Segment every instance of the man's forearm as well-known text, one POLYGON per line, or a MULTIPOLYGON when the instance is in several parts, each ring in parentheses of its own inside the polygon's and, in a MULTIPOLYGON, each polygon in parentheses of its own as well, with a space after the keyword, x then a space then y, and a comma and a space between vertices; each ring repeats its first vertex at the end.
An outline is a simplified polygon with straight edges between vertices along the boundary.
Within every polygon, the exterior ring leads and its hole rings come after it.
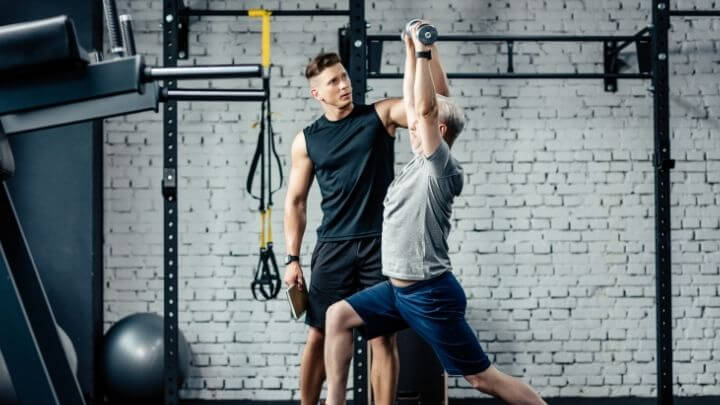
POLYGON ((294 255, 299 255, 300 253, 301 244, 306 225, 306 207, 304 203, 290 203, 285 206, 284 225, 284 229, 286 244, 286 248, 287 254, 294 255))
POLYGON ((447 80, 447 75, 442 65, 437 46, 434 44, 429 47, 431 52, 432 58, 430 62, 430 68, 436 93, 448 97, 450 96, 448 78, 447 80))
POLYGON ((406 50, 405 67, 403 81, 403 102, 405 107, 408 123, 408 125, 412 125, 412 123, 415 119, 415 102, 414 95, 415 69, 415 63, 414 46, 406 44, 406 50))
POLYGON ((417 58, 416 66, 414 90, 415 102, 415 111, 418 116, 427 116, 436 113, 437 109, 434 85, 429 61, 424 58, 417 58))

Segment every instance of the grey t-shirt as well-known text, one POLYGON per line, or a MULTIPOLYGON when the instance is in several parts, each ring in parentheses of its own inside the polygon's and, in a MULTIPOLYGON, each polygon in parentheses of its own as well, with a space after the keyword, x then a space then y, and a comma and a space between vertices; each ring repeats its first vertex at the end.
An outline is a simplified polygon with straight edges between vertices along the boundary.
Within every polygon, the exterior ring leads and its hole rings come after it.
POLYGON ((382 273, 389 277, 406 280, 421 280, 433 278, 452 268, 449 260, 447 239, 450 229, 451 208, 454 197, 460 194, 463 186, 462 169, 457 160, 452 157, 448 145, 443 141, 432 155, 426 158, 422 154, 416 155, 402 170, 389 187, 384 203, 384 213, 382 237, 382 273))

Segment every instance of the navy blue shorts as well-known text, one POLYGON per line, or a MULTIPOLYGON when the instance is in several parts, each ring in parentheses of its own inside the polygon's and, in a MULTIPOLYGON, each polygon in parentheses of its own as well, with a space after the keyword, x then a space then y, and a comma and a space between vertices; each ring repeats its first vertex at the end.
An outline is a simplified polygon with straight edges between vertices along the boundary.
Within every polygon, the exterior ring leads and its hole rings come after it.
POLYGON ((435 278, 421 281, 407 287, 395 287, 388 280, 346 298, 348 302, 363 320, 367 339, 394 333, 409 327, 425 340, 433 349, 449 375, 467 376, 486 370, 491 364, 487 356, 483 351, 473 331, 465 320, 466 298, 464 291, 452 273, 446 272, 435 278))

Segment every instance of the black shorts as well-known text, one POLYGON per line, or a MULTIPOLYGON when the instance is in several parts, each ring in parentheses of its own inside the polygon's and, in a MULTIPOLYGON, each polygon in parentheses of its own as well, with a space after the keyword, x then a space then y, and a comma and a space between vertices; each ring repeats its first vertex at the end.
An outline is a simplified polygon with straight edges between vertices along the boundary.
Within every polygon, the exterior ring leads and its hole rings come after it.
POLYGON ((381 237, 367 238, 333 242, 318 242, 313 253, 311 261, 311 278, 309 290, 308 306, 305 323, 321 330, 325 330, 325 315, 329 306, 349 296, 358 291, 388 279, 382 275, 381 266, 381 237))

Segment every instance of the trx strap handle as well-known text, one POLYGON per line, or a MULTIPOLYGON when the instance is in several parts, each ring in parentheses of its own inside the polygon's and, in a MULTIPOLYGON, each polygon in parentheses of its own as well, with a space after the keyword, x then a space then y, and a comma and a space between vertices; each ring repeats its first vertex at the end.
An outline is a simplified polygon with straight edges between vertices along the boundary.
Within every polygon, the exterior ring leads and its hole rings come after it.
MULTIPOLYGON (((251 288, 254 299, 261 300, 258 293, 266 300, 276 298, 280 291, 281 287, 281 282, 272 242, 267 242, 266 237, 271 232, 265 233, 266 223, 269 223, 270 215, 272 210, 269 208, 267 212, 261 212, 261 232, 260 241, 261 245, 259 257, 253 280, 251 284, 251 288)), ((268 230, 271 227, 267 226, 268 230)))
POLYGON ((248 194, 259 201, 260 226, 258 263, 254 273, 254 278, 251 284, 251 289, 253 296, 256 300, 269 300, 277 297, 281 288, 281 280, 273 248, 272 222, 272 194, 282 187, 283 178, 281 162, 277 153, 275 146, 274 134, 272 128, 270 100, 270 11, 255 8, 249 12, 249 17, 262 17, 262 64, 264 69, 263 86, 267 96, 261 105, 260 126, 255 153, 251 161, 250 170, 246 184, 248 194), (265 138, 266 120, 268 133, 267 140, 267 153, 274 155, 280 177, 280 183, 277 189, 273 190, 272 185, 272 156, 268 156, 266 168, 266 151, 265 138), (253 181, 257 171, 258 165, 260 165, 260 195, 256 196, 252 192, 253 181), (265 205, 266 191, 268 199, 267 205, 265 205), (265 180, 267 176, 267 187, 265 180))

